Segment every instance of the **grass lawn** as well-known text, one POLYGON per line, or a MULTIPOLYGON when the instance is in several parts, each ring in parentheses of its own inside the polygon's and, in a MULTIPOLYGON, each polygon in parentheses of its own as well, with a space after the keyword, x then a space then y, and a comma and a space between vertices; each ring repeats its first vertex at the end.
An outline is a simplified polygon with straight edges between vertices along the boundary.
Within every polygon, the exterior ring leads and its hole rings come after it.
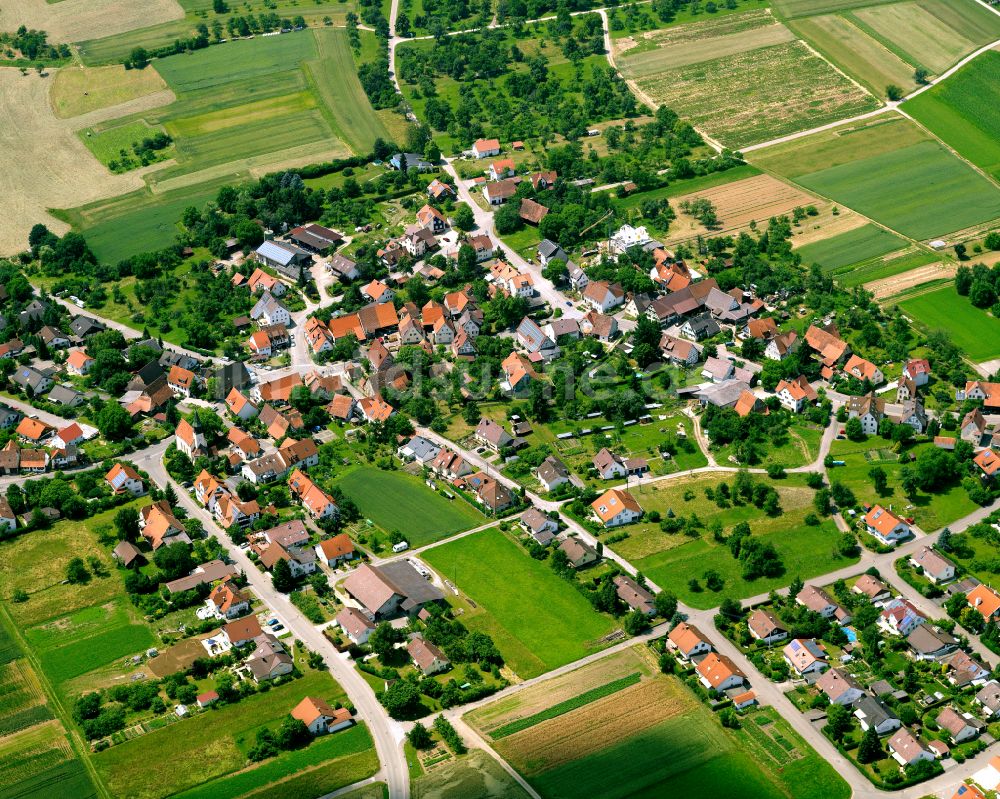
MULTIPOLYGON (((133 797, 137 799, 156 799, 187 790, 220 776, 241 770, 246 764, 245 748, 253 742, 256 728, 279 721, 306 695, 315 695, 332 702, 345 698, 343 692, 327 672, 310 671, 302 678, 212 712, 199 715, 108 749, 93 756, 92 761, 112 795, 133 797)), ((294 773, 294 767, 285 773, 294 773)))
POLYGON ((464 599, 454 602, 463 607, 462 622, 472 630, 480 630, 491 635, 509 665, 520 677, 527 679, 582 657, 603 647, 600 640, 618 626, 612 618, 596 613, 583 595, 556 574, 544 563, 534 560, 517 544, 494 527, 427 551, 423 556, 443 577, 455 583, 474 605, 464 599))
POLYGON ((975 59, 950 78, 909 101, 905 105, 905 111, 921 122, 967 159, 996 177, 1000 177, 1000 89, 995 78, 1000 70, 1000 52, 990 51, 975 59))
POLYGON ((673 796, 705 791, 724 796, 768 799, 794 795, 817 799, 847 799, 849 788, 788 726, 769 711, 755 712, 742 719, 744 729, 733 733, 723 729, 713 714, 676 678, 658 676, 503 739, 495 746, 543 797, 563 799, 596 796, 617 798, 673 796))
MULTIPOLYGON (((830 480, 841 482, 853 491, 858 502, 892 504, 898 514, 914 517, 916 525, 927 533, 931 533, 978 508, 969 498, 966 491, 959 485, 937 494, 918 493, 916 500, 911 502, 903 493, 899 485, 899 472, 902 466, 891 451, 892 443, 875 435, 863 442, 853 442, 845 440, 834 441, 830 452, 834 459, 845 461, 845 466, 829 469, 830 480), (881 466, 888 475, 889 495, 881 498, 875 493, 868 471, 875 465, 881 466)), ((909 451, 916 455, 923 449, 933 447, 932 443, 921 443, 909 451)))
POLYGON ((679 518, 695 514, 706 525, 697 538, 691 538, 682 533, 665 534, 656 523, 643 522, 625 527, 630 537, 613 545, 615 550, 661 587, 670 587, 684 603, 701 608, 715 607, 726 597, 741 599, 787 585, 795 575, 805 579, 830 571, 834 559, 842 566, 852 562, 835 554, 839 535, 832 521, 827 520, 816 526, 805 525, 804 517, 813 511, 813 490, 806 487, 801 477, 791 475, 784 480, 771 481, 758 474, 753 479, 771 483, 779 491, 782 513, 772 518, 753 505, 731 506, 723 509, 705 496, 705 488, 716 489, 722 481, 732 485, 734 475, 707 475, 650 485, 634 491, 634 495, 645 511, 658 510, 664 518, 671 509, 679 518), (749 523, 753 535, 775 545, 786 570, 781 576, 747 581, 741 577, 741 565, 725 545, 715 541, 709 528, 717 521, 727 535, 738 522, 749 523), (725 582, 720 592, 705 591, 703 576, 709 570, 717 571, 725 582), (694 577, 703 589, 693 592, 687 583, 694 577))
POLYGON ((899 305, 905 313, 928 330, 945 330, 955 343, 975 361, 984 361, 1000 356, 1000 320, 971 305, 967 297, 962 297, 957 294, 953 285, 949 284, 941 288, 900 301, 899 305))
MULTIPOLYGON (((755 467, 777 464, 787 468, 795 468, 813 463, 818 456, 823 430, 817 426, 803 422, 796 422, 787 430, 787 436, 769 441, 762 447, 760 463, 754 464, 755 467)), ((711 449, 717 460, 721 464, 732 463, 728 458, 734 454, 735 447, 731 445, 711 449)))
POLYGON ((461 498, 450 501, 425 486, 419 478, 401 471, 388 472, 372 467, 360 467, 335 482, 354 501, 365 516, 387 531, 399 530, 412 547, 418 547, 485 523, 486 517, 461 498))
POLYGON ((802 257, 803 264, 808 265, 816 262, 826 271, 834 271, 840 268, 892 252, 906 246, 906 241, 892 233, 871 223, 863 226, 818 242, 806 245, 796 250, 802 257))
POLYGON ((1000 189, 954 156, 936 141, 928 141, 873 157, 861 157, 855 161, 831 167, 795 178, 803 186, 852 208, 905 235, 918 239, 929 239, 1000 217, 1000 189))

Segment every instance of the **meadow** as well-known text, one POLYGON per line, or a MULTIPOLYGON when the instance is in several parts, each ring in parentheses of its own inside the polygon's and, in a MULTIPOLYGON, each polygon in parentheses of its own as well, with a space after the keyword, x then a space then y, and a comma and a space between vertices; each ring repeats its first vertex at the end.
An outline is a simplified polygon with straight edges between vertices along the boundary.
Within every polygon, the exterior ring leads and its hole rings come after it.
POLYGON ((899 301, 899 307, 916 322, 929 330, 942 330, 947 332, 957 346, 976 362, 986 361, 1000 356, 1000 320, 971 305, 967 297, 958 296, 952 284, 899 301))
POLYGON ((658 49, 650 51, 645 44, 635 52, 627 51, 617 60, 624 75, 632 77, 640 92, 655 103, 667 105, 725 145, 739 148, 877 108, 878 100, 837 72, 765 12, 754 11, 728 17, 718 23, 711 21, 645 35, 658 43, 658 49))
POLYGON ((978 57, 948 79, 905 103, 905 111, 926 126, 969 161, 995 176, 1000 177, 1000 89, 995 78, 1000 70, 1000 53, 990 51, 978 57))
MULTIPOLYGON (((77 133, 85 145, 100 162, 114 171, 127 171, 118 166, 123 159, 122 150, 135 167, 140 166, 133 147, 163 130, 151 127, 146 121, 139 120, 121 125, 105 126, 96 126, 83 129, 77 133)), ((172 148, 168 147, 155 152, 155 161, 161 161, 173 156, 172 148)))
MULTIPOLYGON (((301 678, 211 712, 182 721, 180 726, 170 725, 93 755, 92 762, 112 795, 133 797, 137 799, 156 799, 185 791, 241 769, 246 765, 246 748, 253 743, 257 728, 279 722, 305 695, 315 695, 332 702, 344 699, 343 692, 327 672, 310 671, 301 678)), ((295 768, 275 767, 281 775, 294 773, 295 768)), ((354 736, 366 735, 363 730, 354 736)), ((220 791, 228 790, 220 784, 220 791)))
POLYGON ((715 607, 725 598, 744 599, 787 584, 794 575, 805 579, 829 571, 832 559, 844 565, 854 561, 837 555, 838 532, 832 521, 824 520, 818 525, 807 525, 803 519, 814 510, 812 503, 814 491, 806 487, 798 475, 772 482, 756 475, 778 489, 782 511, 778 517, 768 517, 753 505, 730 505, 724 509, 704 494, 706 489, 716 490, 721 482, 732 483, 732 476, 722 478, 713 475, 693 477, 640 487, 633 494, 646 512, 657 511, 665 518, 670 510, 680 519, 695 514, 704 525, 698 537, 691 538, 681 533, 664 533, 657 524, 646 521, 624 527, 630 537, 613 545, 615 551, 628 560, 659 586, 669 586, 683 602, 698 608, 715 607), (741 574, 741 565, 725 544, 715 541, 710 528, 717 522, 726 535, 739 522, 748 522, 754 537, 774 545, 785 568, 781 576, 746 581, 741 574), (725 581, 719 592, 705 590, 704 574, 711 569, 725 581), (692 590, 689 581, 695 578, 701 590, 692 590))
POLYGON ((896 2, 898 0, 773 0, 775 11, 786 17, 792 18, 796 17, 831 13, 880 4, 896 2))
POLYGON ((825 272, 834 272, 843 267, 890 253, 906 246, 907 242, 896 235, 873 224, 868 224, 842 234, 798 248, 796 252, 801 255, 803 264, 808 265, 818 263, 825 272))
POLYGON ((759 799, 779 799, 794 786, 795 795, 816 799, 841 799, 849 794, 847 785, 781 720, 765 711, 752 713, 741 721, 753 731, 730 732, 723 729, 711 712, 701 705, 687 687, 672 677, 656 676, 499 740, 494 746, 545 798, 562 799, 596 796, 616 798, 678 795, 693 792, 759 799))
POLYGON ((388 532, 396 530, 403 534, 411 547, 418 547, 485 523, 487 518, 463 499, 448 500, 424 485, 422 480, 406 473, 397 471, 390 472, 371 467, 362 467, 337 480, 337 485, 357 504, 363 515, 388 532))
POLYGON ((547 564, 533 559, 517 544, 494 527, 426 551, 422 556, 443 578, 453 581, 468 599, 448 599, 463 608, 462 621, 469 629, 482 631, 492 636, 508 665, 524 680, 580 658, 603 647, 599 640, 616 628, 615 620, 594 611, 583 595, 552 571, 547 564))
POLYGON ((957 158, 936 141, 926 141, 876 156, 866 157, 797 177, 796 181, 805 187, 845 205, 907 236, 917 239, 930 239, 992 220, 1000 217, 1000 189, 957 158))
POLYGON ((105 67, 87 68, 80 66, 60 69, 55 73, 50 92, 50 101, 57 117, 64 119, 114 106, 165 90, 166 83, 155 69, 127 70, 121 65, 110 65, 105 67))

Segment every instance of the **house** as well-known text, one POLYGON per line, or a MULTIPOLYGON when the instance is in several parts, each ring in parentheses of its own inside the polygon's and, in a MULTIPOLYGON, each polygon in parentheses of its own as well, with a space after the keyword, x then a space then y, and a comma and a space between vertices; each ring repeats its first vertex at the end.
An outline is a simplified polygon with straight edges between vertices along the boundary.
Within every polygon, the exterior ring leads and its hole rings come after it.
POLYGON ((902 401, 899 411, 888 418, 895 424, 906 424, 913 428, 914 432, 919 435, 923 433, 927 426, 928 420, 922 401, 918 399, 902 401))
POLYGON ((470 465, 463 458, 453 451, 444 447, 435 459, 431 462, 430 467, 435 474, 453 480, 463 477, 470 474, 474 471, 470 465))
POLYGON ((777 325, 775 319, 771 317, 756 319, 749 320, 742 330, 742 337, 756 339, 762 341, 766 341, 771 339, 778 335, 777 325))
POLYGON ((321 489, 300 470, 296 468, 289 477, 289 487, 292 493, 299 501, 313 519, 335 518, 339 513, 339 509, 333 498, 321 489))
POLYGON ((443 197, 448 196, 455 197, 455 191, 452 186, 436 178, 427 185, 427 193, 430 198, 439 200, 443 197))
POLYGON ((825 618, 833 618, 839 606, 824 589, 811 585, 805 585, 795 598, 796 603, 803 606, 819 614, 825 618))
POLYGON ((863 381, 868 380, 873 386, 877 386, 885 381, 884 375, 880 369, 869 361, 854 354, 847 361, 844 367, 844 372, 849 375, 863 381))
POLYGON ((374 618, 385 618, 399 613, 416 614, 426 603, 443 601, 444 596, 440 590, 427 580, 406 560, 397 560, 374 566, 364 564, 353 570, 342 585, 346 593, 374 618))
POLYGON ((344 239, 340 234, 331 229, 314 223, 294 228, 288 233, 287 238, 294 244, 311 253, 324 254, 341 243, 344 239))
POLYGON ((921 387, 927 384, 931 373, 930 365, 927 359, 911 359, 904 365, 903 372, 903 376, 908 379, 913 381, 917 387, 921 387))
POLYGON ((854 714, 864 732, 873 727, 880 736, 886 735, 902 727, 902 722, 886 704, 877 698, 865 695, 860 698, 855 706, 854 714))
POLYGON ((906 599, 897 598, 885 603, 878 620, 878 626, 887 633, 902 636, 907 636, 917 627, 927 621, 926 617, 906 599))
POLYGON ((993 589, 986 585, 980 584, 970 591, 967 595, 967 601, 969 606, 975 608, 984 618, 985 622, 996 621, 1000 618, 1000 595, 993 589))
POLYGON ((51 446, 64 448, 81 443, 85 440, 85 435, 77 422, 72 422, 57 433, 51 440, 51 446))
POLYGON ((518 326, 515 332, 516 341, 530 354, 537 353, 541 354, 544 359, 548 360, 559 355, 559 349, 554 341, 545 334, 536 322, 529 317, 524 317, 518 326))
POLYGON ((975 701, 982 709, 985 716, 990 717, 1000 714, 1000 683, 995 680, 991 680, 980 688, 975 697, 975 701))
POLYGON ((207 452, 207 442, 200 430, 196 430, 187 420, 182 418, 178 424, 175 433, 175 443, 178 450, 192 460, 207 452))
POLYGON ((280 297, 286 293, 287 287, 277 278, 262 269, 258 267, 251 273, 250 277, 246 280, 245 284, 252 294, 257 294, 267 291, 271 293, 276 297, 280 297))
POLYGON ((143 507, 140 511, 139 525, 142 537, 148 541, 155 552, 162 546, 167 546, 177 543, 191 543, 183 523, 178 520, 169 504, 166 500, 161 500, 156 503, 143 507))
POLYGON ((876 504, 868 511, 863 520, 867 531, 881 543, 888 546, 893 546, 912 535, 911 529, 907 523, 880 505, 876 504))
POLYGON ((600 556, 596 549, 585 541, 575 536, 570 536, 562 541, 558 548, 561 551, 567 556, 567 560, 572 567, 578 569, 596 562, 600 560, 600 556))
POLYGON ((701 372, 701 376, 715 383, 719 383, 734 378, 735 374, 735 367, 732 361, 722 359, 710 356, 706 359, 701 372))
POLYGON ((904 377, 900 377, 897 381, 896 400, 897 403, 912 399, 916 399, 918 395, 918 390, 914 381, 904 377))
POLYGON ((686 622, 680 622, 670 632, 667 637, 668 646, 682 658, 689 661, 695 656, 712 651, 712 645, 704 635, 696 628, 686 622))
POLYGON ((604 313, 623 304, 625 300, 625 292, 619 284, 605 281, 594 281, 589 283, 583 292, 583 301, 596 311, 604 313))
POLYGON ((693 342, 664 333, 660 340, 660 350, 663 357, 673 365, 686 366, 692 366, 698 362, 701 356, 701 349, 693 342))
POLYGON ((166 588, 169 593, 174 594, 189 590, 239 574, 237 569, 224 563, 220 560, 214 560, 198 565, 191 574, 166 583, 166 588))
POLYGON ((818 395, 803 375, 797 377, 789 380, 780 380, 775 389, 775 393, 781 405, 794 413, 800 413, 808 404, 818 401, 818 395))
POLYGON ((414 637, 407 646, 407 652, 414 664, 424 676, 430 676, 447 670, 451 665, 449 660, 442 650, 422 637, 414 637))
POLYGON ((586 313, 580 323, 581 332, 586 335, 591 336, 604 343, 612 341, 618 334, 618 322, 615 317, 603 314, 593 310, 586 313))
POLYGON ((710 314, 706 313, 685 320, 680 329, 680 335, 693 341, 700 341, 714 336, 721 332, 721 328, 714 318, 710 314))
POLYGON ((983 729, 983 725, 981 721, 967 713, 960 713, 952 706, 948 706, 941 711, 936 720, 939 727, 948 733, 952 744, 959 744, 977 737, 983 729))
POLYGON ((477 159, 482 159, 500 154, 500 142, 496 139, 479 139, 472 145, 472 154, 477 159))
POLYGON ((990 676, 990 670, 962 650, 957 650, 943 661, 947 666, 948 681, 958 687, 963 688, 970 685, 977 686, 984 684, 990 676))
MULTIPOLYGON (((531 173, 528 177, 532 185, 535 190, 546 190, 554 187, 558 177, 556 169, 543 172, 537 172, 531 173)), ((514 142, 514 148, 518 150, 517 142, 514 142)))
POLYGON ((981 473, 981 478, 985 481, 992 481, 1000 470, 1000 457, 992 449, 988 448, 977 454, 973 459, 974 464, 978 467, 981 473))
POLYGON ((511 177, 515 174, 515 165, 513 159, 505 158, 492 162, 489 166, 487 171, 490 179, 494 181, 500 180, 504 178, 511 177))
POLYGON ((860 420, 863 432, 867 435, 875 435, 878 431, 879 424, 884 416, 885 400, 872 392, 866 395, 850 397, 848 405, 848 418, 856 418, 860 420))
POLYGON ((498 513, 514 505, 514 496, 504 484, 482 472, 478 472, 467 477, 464 482, 466 488, 474 492, 477 501, 494 513, 498 513))
POLYGON ((832 323, 823 327, 811 325, 806 332, 805 339, 808 346, 817 353, 825 366, 832 367, 840 362, 851 352, 847 343, 841 339, 837 327, 832 323))
POLYGON ((513 437, 508 434, 500 424, 486 417, 482 417, 474 433, 475 440, 493 450, 498 452, 504 448, 510 447, 514 441, 513 437))
POLYGON ((30 366, 21 366, 9 375, 9 380, 17 385, 26 392, 30 392, 28 396, 36 396, 41 394, 51 388, 54 382, 50 376, 30 366))
POLYGON ((888 741, 888 749, 891 755, 901 766, 906 767, 922 760, 933 760, 934 756, 930 751, 923 747, 917 738, 907 728, 899 728, 888 741))
POLYGON ((822 674, 815 682, 815 687, 823 693, 831 704, 849 706, 865 695, 862 687, 850 673, 843 669, 831 668, 822 674))
POLYGON ((639 504, 628 491, 617 489, 610 489, 603 494, 590 505, 599 522, 606 528, 611 528, 631 523, 642 517, 643 511, 639 504))
POLYGON ((254 257, 260 262, 295 281, 299 281, 303 265, 312 264, 312 254, 292 244, 274 241, 265 241, 254 251, 254 257))
POLYGON ((916 660, 937 660, 953 652, 958 646, 957 640, 948 633, 930 624, 922 624, 915 627, 906 637, 908 647, 916 660))
POLYGON ((417 211, 416 217, 419 224, 433 234, 440 234, 447 230, 448 226, 448 222, 446 218, 439 210, 428 204, 426 204, 417 211))
POLYGON ((986 430, 987 424, 980 408, 976 407, 967 413, 963 419, 959 428, 960 432, 960 437, 976 446, 978 446, 986 430))
POLYGON ((219 617, 232 620, 250 612, 250 598, 240 590, 234 583, 227 579, 215 587, 209 595, 206 601, 207 606, 219 617))
POLYGON ((313 735, 334 732, 353 725, 350 712, 345 708, 334 709, 328 703, 321 699, 313 697, 305 697, 291 712, 292 717, 301 720, 313 735))
POLYGON ((356 608, 347 606, 336 615, 335 622, 353 643, 360 646, 365 644, 376 625, 362 612, 356 608))
POLYGON ((732 660, 725 656, 711 652, 697 664, 696 669, 699 680, 706 689, 713 690, 720 693, 730 689, 743 686, 746 680, 745 676, 732 660))
POLYGON ((747 625, 750 632, 754 639, 769 644, 784 640, 788 637, 788 631, 778 617, 770 611, 759 608, 752 612, 748 618, 747 625))
POLYGON ((222 628, 222 635, 233 647, 240 647, 250 643, 263 634, 258 620, 255 615, 248 615, 225 624, 222 628))
POLYGON ((476 253, 477 264, 493 257, 495 252, 495 246, 489 236, 485 234, 479 234, 467 238, 466 242, 476 253))
POLYGON ((330 568, 336 568, 341 562, 353 559, 355 555, 355 546, 347 533, 340 533, 330 538, 322 540, 315 548, 316 554, 320 561, 330 568))
POLYGON ((877 578, 872 575, 866 573, 861 575, 852 587, 851 591, 866 597, 875 605, 891 598, 891 593, 887 585, 877 578))
POLYGON ((783 648, 783 656, 788 665, 800 676, 808 674, 822 672, 829 667, 826 650, 822 644, 815 639, 793 639, 783 648))
POLYGON ((219 700, 219 694, 215 690, 210 690, 197 695, 196 700, 198 707, 203 709, 219 700))
POLYGON ((70 351, 66 361, 66 368, 69 373, 79 376, 84 376, 88 374, 95 361, 86 351, 77 349, 70 351))
POLYGON ((291 318, 287 309, 269 292, 264 293, 250 312, 251 318, 260 324, 267 325, 283 324, 287 327, 291 322, 291 318))
POLYGON ((519 520, 522 527, 539 545, 546 546, 551 543, 559 529, 558 522, 536 508, 533 507, 522 513, 519 520))
POLYGON ((560 245, 548 239, 543 239, 537 249, 537 253, 540 264, 544 267, 552 260, 560 260, 567 263, 569 259, 566 253, 560 245))
POLYGON ((625 477, 627 473, 624 460, 606 448, 602 448, 592 459, 593 465, 601 479, 606 480, 625 477))
POLYGON ((435 165, 426 160, 420 155, 416 153, 396 153, 387 160, 387 166, 391 169, 405 172, 411 169, 416 169, 420 172, 431 171, 435 170, 435 165))
POLYGON ((734 411, 743 419, 752 413, 766 413, 767 410, 762 400, 751 391, 745 390, 740 395, 736 403, 733 407, 734 411))
POLYGON ((71 408, 82 405, 86 398, 82 393, 66 386, 56 384, 47 395, 47 399, 54 404, 71 408))
POLYGON ((985 408, 995 410, 1000 408, 1000 384, 981 381, 967 381, 964 391, 956 393, 956 399, 961 400, 969 399, 982 401, 985 408))
POLYGON ((257 416, 258 412, 258 408, 243 394, 238 389, 232 388, 226 398, 225 403, 229 412, 242 421, 246 421, 257 416))
POLYGON ((711 384, 697 391, 695 395, 703 406, 712 405, 717 407, 728 408, 734 407, 739 400, 750 388, 748 384, 738 379, 732 379, 716 384, 711 384))
POLYGON ((618 597, 633 610, 637 610, 647 616, 652 616, 656 614, 654 596, 629 575, 620 574, 611 579, 615 586, 618 597))
POLYGON ((139 474, 130 466, 116 463, 105 476, 105 480, 110 486, 114 494, 118 495, 127 492, 137 497, 146 493, 143 481, 139 474))
POLYGON ((518 180, 512 179, 505 179, 497 182, 485 183, 482 190, 483 195, 488 204, 492 206, 502 205, 516 194, 518 185, 518 180))
POLYGON ((947 582, 953 579, 955 575, 955 565, 948 559, 929 547, 924 546, 916 553, 910 557, 909 562, 915 569, 919 569, 932 583, 939 584, 947 582))
POLYGON ((570 473, 567 467, 560 459, 550 455, 535 469, 535 476, 547 491, 551 491, 563 484, 570 482, 570 473))
POLYGON ((533 226, 538 226, 543 218, 548 214, 550 209, 543 205, 529 198, 525 198, 521 200, 519 211, 519 217, 526 223, 533 226))
POLYGON ((190 371, 174 365, 170 370, 167 377, 167 383, 175 394, 186 397, 190 397, 191 390, 195 383, 196 377, 194 373, 190 371))
POLYGON ((74 318, 70 325, 72 331, 75 336, 80 339, 85 339, 91 336, 107 330, 107 326, 93 318, 81 315, 74 318))
POLYGON ((16 529, 17 521, 16 516, 10 506, 9 502, 4 498, 0 498, 0 530, 11 531, 16 529))
POLYGON ((609 243, 609 249, 612 254, 622 254, 632 247, 645 245, 646 243, 651 242, 646 227, 635 227, 628 224, 623 224, 611 237, 609 243))

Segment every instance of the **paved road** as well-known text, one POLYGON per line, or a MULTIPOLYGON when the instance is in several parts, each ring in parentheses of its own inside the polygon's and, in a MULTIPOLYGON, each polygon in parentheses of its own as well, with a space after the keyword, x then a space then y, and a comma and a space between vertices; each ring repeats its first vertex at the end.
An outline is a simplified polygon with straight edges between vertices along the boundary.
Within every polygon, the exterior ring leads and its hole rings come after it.
POLYGON ((26 416, 33 417, 60 430, 72 423, 77 422, 87 439, 92 438, 98 434, 98 430, 94 427, 74 419, 68 419, 46 411, 39 409, 27 402, 13 397, 3 396, 0 400, 0 404, 6 405, 19 411, 26 416))
POLYGON ((174 484, 179 504, 191 515, 201 520, 207 533, 217 539, 227 551, 229 557, 245 574, 254 592, 279 615, 286 627, 312 650, 322 654, 333 676, 344 689, 360 716, 369 726, 382 767, 381 772, 376 777, 387 782, 391 799, 408 799, 410 792, 408 769, 402 749, 403 726, 388 717, 371 688, 356 669, 348 655, 339 653, 314 625, 307 620, 285 595, 275 590, 268 575, 262 573, 216 524, 211 514, 194 500, 189 493, 171 480, 161 459, 150 463, 143 467, 159 485, 174 484))

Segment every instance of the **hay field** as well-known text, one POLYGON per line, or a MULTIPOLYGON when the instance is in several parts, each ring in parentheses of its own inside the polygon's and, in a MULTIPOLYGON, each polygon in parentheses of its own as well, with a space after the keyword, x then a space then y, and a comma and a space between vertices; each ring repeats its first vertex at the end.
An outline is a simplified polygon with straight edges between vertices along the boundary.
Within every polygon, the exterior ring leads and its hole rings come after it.
MULTIPOLYGON (((68 67, 58 70, 52 82, 50 93, 50 101, 57 117, 65 119, 124 103, 161 91, 168 91, 166 83, 154 68, 139 70, 127 70, 120 65, 93 68, 79 67, 68 67)), ((171 91, 163 103, 172 102, 175 98, 171 91)))
POLYGON ((837 12, 886 3, 898 2, 896 0, 774 0, 774 7, 782 16, 791 18, 837 12))
POLYGON ((129 0, 62 0, 54 4, 44 0, 6 0, 0 7, 0 30, 15 31, 20 24, 47 31, 50 43, 76 42, 93 38, 111 36, 182 18, 185 12, 176 0, 143 0, 136 2, 129 0))
POLYGON ((916 87, 913 65, 906 62, 902 58, 845 16, 833 14, 805 18, 788 23, 794 31, 824 55, 866 86, 878 96, 883 94, 887 85, 895 84, 907 92, 916 87))
MULTIPOLYGON (((879 100, 842 75, 801 41, 792 41, 754 49, 637 77, 634 86, 655 104, 667 105, 724 145, 739 148, 862 113, 878 107, 879 100)), ((627 72, 630 59, 628 55, 620 61, 621 68, 627 72)))
POLYGON ((15 68, 2 68, 0 72, 0 150, 4 155, 4 167, 0 172, 0 218, 5 222, 0 228, 0 255, 10 255, 26 248, 28 232, 33 224, 42 222, 58 233, 66 232, 68 226, 49 215, 48 208, 80 205, 133 190, 144 185, 139 174, 111 175, 90 153, 74 132, 75 124, 56 119, 48 100, 50 78, 41 78, 33 73, 23 77, 15 68))

